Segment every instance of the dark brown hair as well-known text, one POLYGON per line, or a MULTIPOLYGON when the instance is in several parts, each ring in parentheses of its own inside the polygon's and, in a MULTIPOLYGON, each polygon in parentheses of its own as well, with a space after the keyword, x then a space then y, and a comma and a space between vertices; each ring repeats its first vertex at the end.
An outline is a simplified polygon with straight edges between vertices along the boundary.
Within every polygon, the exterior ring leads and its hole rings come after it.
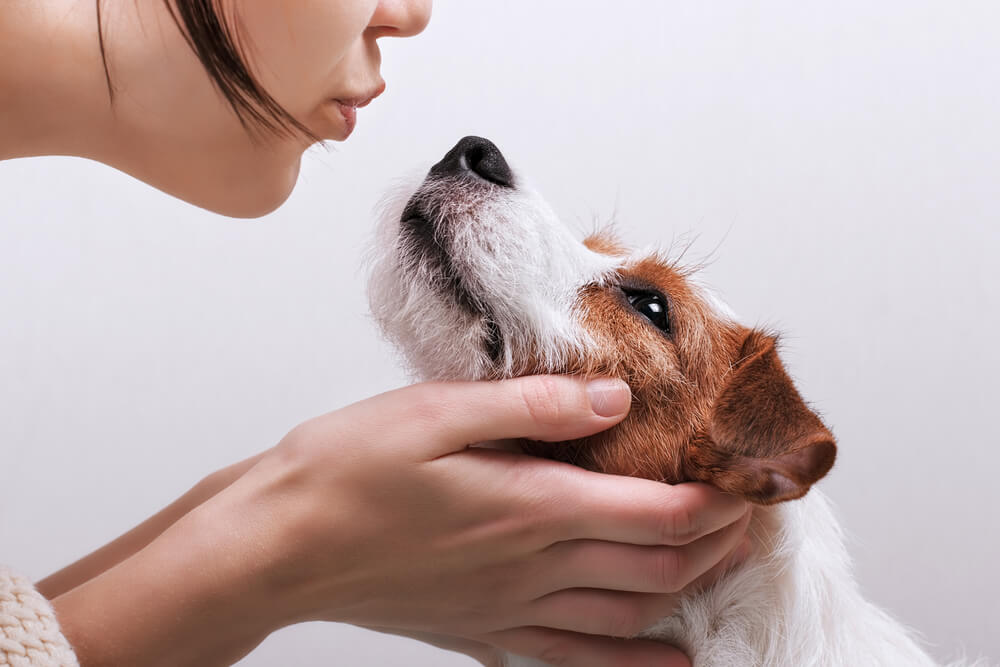
MULTIPOLYGON (((250 71, 239 46, 238 26, 232 25, 219 9, 217 0, 163 0, 175 22, 217 88, 227 101, 247 131, 254 136, 260 131, 274 135, 285 136, 301 135, 315 142, 320 140, 277 102, 259 83, 250 71)), ((115 92, 107 57, 102 16, 102 0, 96 0, 99 44, 110 97, 113 104, 115 92)))

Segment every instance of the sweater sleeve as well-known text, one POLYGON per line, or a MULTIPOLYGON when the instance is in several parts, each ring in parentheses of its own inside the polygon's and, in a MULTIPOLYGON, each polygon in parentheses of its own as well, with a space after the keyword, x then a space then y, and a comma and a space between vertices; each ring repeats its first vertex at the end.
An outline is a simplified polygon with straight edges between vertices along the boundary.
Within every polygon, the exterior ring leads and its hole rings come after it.
POLYGON ((78 667, 78 662, 68 642, 61 632, 52 606, 27 580, 14 574, 0 564, 0 667, 78 667))

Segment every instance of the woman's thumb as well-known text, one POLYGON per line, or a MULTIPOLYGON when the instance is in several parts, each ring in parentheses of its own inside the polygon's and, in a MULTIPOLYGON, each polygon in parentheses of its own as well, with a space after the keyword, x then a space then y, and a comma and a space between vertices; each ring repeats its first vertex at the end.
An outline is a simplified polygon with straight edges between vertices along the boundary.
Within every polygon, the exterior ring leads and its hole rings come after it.
POLYGON ((401 399, 397 418, 418 426, 427 437, 425 441, 433 450, 430 455, 437 456, 463 449, 470 444, 486 441, 520 438, 547 441, 561 441, 585 437, 606 429, 621 421, 628 412, 632 395, 626 383, 617 379, 603 378, 587 380, 582 378, 556 375, 540 375, 493 382, 455 382, 419 384, 382 395, 385 400, 401 399))

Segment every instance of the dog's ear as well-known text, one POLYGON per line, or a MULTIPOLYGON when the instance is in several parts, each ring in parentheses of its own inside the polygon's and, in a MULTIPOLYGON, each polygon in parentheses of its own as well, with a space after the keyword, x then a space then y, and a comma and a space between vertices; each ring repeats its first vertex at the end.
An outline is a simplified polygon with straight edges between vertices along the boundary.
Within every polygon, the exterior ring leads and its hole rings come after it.
POLYGON ((685 460, 687 477, 709 483, 725 491, 743 496, 752 502, 766 505, 801 497, 831 469, 836 455, 835 439, 818 417, 803 401, 779 359, 773 338, 754 329, 746 335, 731 371, 722 387, 713 407, 707 428, 690 443, 685 460))

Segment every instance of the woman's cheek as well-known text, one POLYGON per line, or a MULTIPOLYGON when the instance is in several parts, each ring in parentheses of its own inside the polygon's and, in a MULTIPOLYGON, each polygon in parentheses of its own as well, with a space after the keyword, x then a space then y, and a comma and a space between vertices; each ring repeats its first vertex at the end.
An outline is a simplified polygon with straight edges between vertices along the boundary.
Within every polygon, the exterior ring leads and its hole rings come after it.
POLYGON ((294 0, 286 2, 275 0, 225 0, 226 10, 238 20, 242 48, 255 77, 265 90, 293 115, 304 119, 315 110, 316 105, 337 93, 337 67, 353 46, 362 36, 377 4, 376 0, 294 0))

